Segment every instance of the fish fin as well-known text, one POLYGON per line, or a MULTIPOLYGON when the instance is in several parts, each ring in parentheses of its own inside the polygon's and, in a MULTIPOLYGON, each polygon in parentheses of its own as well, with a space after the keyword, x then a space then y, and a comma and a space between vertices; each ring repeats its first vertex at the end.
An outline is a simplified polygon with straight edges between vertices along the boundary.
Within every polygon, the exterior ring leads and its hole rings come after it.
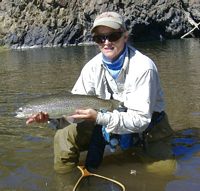
POLYGON ((74 119, 73 117, 69 116, 63 116, 65 120, 67 120, 70 124, 75 123, 80 123, 84 121, 84 119, 74 119))

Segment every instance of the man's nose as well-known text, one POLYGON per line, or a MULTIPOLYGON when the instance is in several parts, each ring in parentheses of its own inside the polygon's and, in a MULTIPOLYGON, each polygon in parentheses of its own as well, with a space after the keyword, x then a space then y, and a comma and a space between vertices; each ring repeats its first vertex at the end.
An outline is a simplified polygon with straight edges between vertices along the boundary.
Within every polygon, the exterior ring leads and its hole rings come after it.
POLYGON ((110 42, 106 37, 104 44, 109 44, 110 42))

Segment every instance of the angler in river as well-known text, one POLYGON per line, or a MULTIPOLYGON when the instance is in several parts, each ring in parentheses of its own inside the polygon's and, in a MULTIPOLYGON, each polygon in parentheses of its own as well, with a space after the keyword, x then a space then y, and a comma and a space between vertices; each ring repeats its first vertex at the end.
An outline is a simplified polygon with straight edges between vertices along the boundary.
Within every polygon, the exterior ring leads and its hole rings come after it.
MULTIPOLYGON (((69 117, 75 120, 85 120, 79 123, 67 124, 64 118, 57 119, 56 127, 57 129, 54 139, 54 169, 59 173, 66 173, 70 172, 78 165, 80 152, 88 150, 85 162, 85 167, 90 171, 99 167, 103 159, 104 150, 107 143, 111 145, 118 144, 123 151, 137 146, 145 148, 148 151, 151 146, 150 142, 157 141, 174 134, 168 122, 167 114, 165 112, 165 104, 161 84, 156 66, 152 60, 128 44, 128 32, 122 16, 115 12, 104 12, 95 19, 91 31, 94 43, 95 41, 100 49, 100 53, 90 60, 83 68, 79 77, 72 90, 72 94, 93 95, 106 100, 113 99, 124 103, 124 108, 115 109, 112 111, 104 110, 98 111, 93 108, 77 108, 75 112, 69 117)), ((28 118, 27 124, 34 122, 42 123, 52 120, 47 112, 40 112, 28 118)))

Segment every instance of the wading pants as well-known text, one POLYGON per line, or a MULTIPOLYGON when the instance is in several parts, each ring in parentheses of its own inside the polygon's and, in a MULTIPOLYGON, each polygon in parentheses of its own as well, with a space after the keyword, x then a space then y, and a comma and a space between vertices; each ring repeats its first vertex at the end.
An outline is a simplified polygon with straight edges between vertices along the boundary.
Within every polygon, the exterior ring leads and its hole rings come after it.
MULTIPOLYGON (((79 160, 80 152, 88 150, 90 143, 92 135, 94 131, 94 127, 100 129, 100 126, 95 126, 94 123, 88 122, 83 122, 81 123, 75 124, 71 124, 66 127, 62 129, 58 129, 55 135, 54 140, 54 169, 59 173, 65 173, 69 172, 78 164, 79 160)), ((103 158, 103 154, 102 152, 102 156, 103 158)))
MULTIPOLYGON (((93 160, 91 156, 87 156, 86 163, 86 165, 90 163, 94 163, 94 167, 98 167, 101 162, 103 155, 103 153, 106 143, 102 135, 98 137, 101 133, 98 132, 101 131, 101 126, 95 126, 94 123, 88 122, 84 122, 77 124, 71 124, 66 127, 62 129, 58 129, 55 135, 54 140, 54 169, 59 173, 65 173, 69 172, 78 164, 79 160, 80 152, 85 151, 89 149, 95 152, 88 152, 94 156, 101 156, 98 158, 94 159, 94 161, 87 161, 88 160, 93 160), (96 140, 96 148, 102 147, 98 151, 94 151, 96 149, 91 147, 90 141, 95 142, 96 140), (96 132, 97 136, 94 136, 96 132), (98 152, 96 154, 92 153, 98 152)), ((173 132, 168 122, 167 114, 165 115, 159 123, 154 126, 148 134, 147 141, 153 143, 159 140, 169 136, 173 134, 173 132)))

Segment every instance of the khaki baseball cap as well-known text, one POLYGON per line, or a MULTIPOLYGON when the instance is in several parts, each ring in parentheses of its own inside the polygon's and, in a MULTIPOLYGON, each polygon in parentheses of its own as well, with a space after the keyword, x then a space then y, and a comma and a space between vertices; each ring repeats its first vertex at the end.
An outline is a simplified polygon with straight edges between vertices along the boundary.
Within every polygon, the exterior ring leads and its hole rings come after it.
POLYGON ((114 29, 118 29, 122 28, 126 30, 126 26, 123 19, 121 15, 115 12, 105 12, 96 17, 96 19, 94 21, 93 26, 91 30, 92 34, 93 33, 95 28, 99 26, 106 26, 114 29))

